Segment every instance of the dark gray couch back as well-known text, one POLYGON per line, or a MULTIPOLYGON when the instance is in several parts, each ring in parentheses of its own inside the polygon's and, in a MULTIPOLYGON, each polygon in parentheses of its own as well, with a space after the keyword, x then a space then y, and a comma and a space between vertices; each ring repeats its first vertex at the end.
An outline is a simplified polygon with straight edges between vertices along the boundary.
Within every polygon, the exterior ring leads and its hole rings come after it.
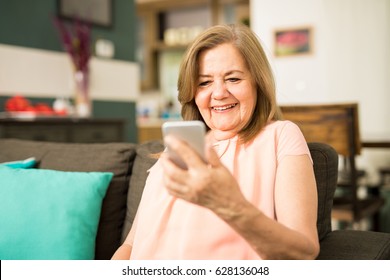
POLYGON ((331 211, 333 203, 333 198, 337 183, 338 169, 338 156, 336 151, 329 145, 322 143, 308 143, 311 154, 313 160, 313 164, 317 186, 318 198, 318 204, 317 225, 319 240, 322 240, 331 230, 331 211))

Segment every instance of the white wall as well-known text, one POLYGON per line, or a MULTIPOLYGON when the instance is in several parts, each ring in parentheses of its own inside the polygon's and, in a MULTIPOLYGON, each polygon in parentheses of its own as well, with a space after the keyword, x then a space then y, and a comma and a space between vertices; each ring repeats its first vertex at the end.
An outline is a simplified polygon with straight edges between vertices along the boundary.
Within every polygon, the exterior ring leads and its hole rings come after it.
MULTIPOLYGON (((65 53, 29 48, 0 44, 0 95, 10 95, 18 93, 28 97, 66 97, 73 98, 73 92, 72 65, 69 56, 65 53)), ((107 100, 130 101, 137 101, 139 94, 139 68, 137 63, 114 60, 101 59, 93 57, 90 62, 90 94, 92 99, 107 100)))
POLYGON ((276 77, 278 90, 277 94, 279 103, 291 103, 322 102, 327 100, 327 92, 325 88, 325 81, 323 77, 325 70, 322 66, 323 65, 324 51, 321 47, 321 36, 317 36, 321 29, 322 6, 321 1, 317 0, 251 0, 251 24, 252 28, 258 35, 268 53, 276 77), (301 27, 303 26, 309 26, 313 28, 315 34, 313 43, 314 47, 314 53, 309 56, 276 58, 273 56, 274 38, 274 30, 279 29, 295 27, 301 27))
MULTIPOLYGON (((280 104, 310 103, 358 102, 360 113, 360 126, 362 138, 381 135, 390 139, 390 1, 385 0, 251 0, 251 27, 259 36, 268 52, 270 60, 274 70, 277 84, 277 97, 280 104), (304 56, 277 58, 272 55, 273 43, 273 33, 275 29, 296 27, 311 26, 314 30, 314 51, 312 55, 304 56)), ((390 152, 385 150, 371 150, 365 149, 360 160, 360 164, 372 169, 380 165, 390 165, 390 152)))

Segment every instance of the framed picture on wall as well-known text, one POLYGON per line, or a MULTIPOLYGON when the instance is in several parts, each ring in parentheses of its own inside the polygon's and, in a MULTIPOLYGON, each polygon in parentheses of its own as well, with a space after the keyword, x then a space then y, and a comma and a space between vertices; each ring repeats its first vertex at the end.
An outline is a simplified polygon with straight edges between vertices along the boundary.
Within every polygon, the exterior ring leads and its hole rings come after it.
POLYGON ((113 19, 112 20, 113 8, 113 0, 57 0, 57 11, 59 16, 63 18, 70 19, 76 19, 96 25, 104 27, 111 27, 113 19))
POLYGON ((277 57, 313 54, 313 29, 310 27, 298 27, 300 28, 280 29, 274 31, 274 55, 277 57))

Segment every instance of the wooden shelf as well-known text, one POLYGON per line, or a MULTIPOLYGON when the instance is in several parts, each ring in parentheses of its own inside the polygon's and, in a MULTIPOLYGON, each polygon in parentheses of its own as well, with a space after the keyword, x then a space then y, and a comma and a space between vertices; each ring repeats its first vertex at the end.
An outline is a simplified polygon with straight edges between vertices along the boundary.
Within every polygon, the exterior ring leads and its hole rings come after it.
MULTIPOLYGON (((141 79, 141 91, 156 90, 160 90, 159 79, 159 54, 171 51, 185 51, 188 45, 168 45, 164 43, 164 33, 168 28, 172 28, 172 26, 167 26, 167 17, 173 14, 182 12, 193 14, 197 11, 204 9, 210 18, 200 18, 198 22, 193 22, 189 24, 193 26, 186 26, 187 22, 180 21, 179 26, 173 26, 175 28, 198 26, 206 28, 212 25, 223 23, 233 23, 231 22, 225 22, 221 19, 221 15, 226 7, 225 5, 229 5, 230 9, 239 7, 243 8, 246 19, 249 17, 249 0, 188 0, 184 1, 172 0, 136 0, 137 13, 140 21, 141 31, 139 35, 139 52, 142 52, 142 61, 139 61, 142 70, 141 79)), ((240 18, 235 18, 235 22, 243 20, 240 18)))

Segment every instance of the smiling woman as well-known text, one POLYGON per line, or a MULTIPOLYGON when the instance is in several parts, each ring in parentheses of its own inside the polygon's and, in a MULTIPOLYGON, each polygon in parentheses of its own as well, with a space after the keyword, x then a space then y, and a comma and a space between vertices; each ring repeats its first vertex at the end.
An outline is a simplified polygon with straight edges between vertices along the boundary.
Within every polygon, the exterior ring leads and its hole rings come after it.
POLYGON ((186 142, 174 137, 165 137, 165 142, 170 151, 180 155, 187 168, 183 170, 164 153, 150 170, 135 221, 131 230, 123 245, 118 249, 113 259, 127 258, 136 259, 313 259, 318 255, 319 247, 316 225, 317 211, 317 195, 312 162, 307 144, 299 128, 289 121, 281 121, 275 96, 275 88, 271 69, 258 39, 247 26, 212 26, 197 37, 187 51, 181 65, 178 83, 179 99, 182 105, 182 117, 186 120, 198 120, 204 122, 210 132, 206 138, 205 161, 186 142))

